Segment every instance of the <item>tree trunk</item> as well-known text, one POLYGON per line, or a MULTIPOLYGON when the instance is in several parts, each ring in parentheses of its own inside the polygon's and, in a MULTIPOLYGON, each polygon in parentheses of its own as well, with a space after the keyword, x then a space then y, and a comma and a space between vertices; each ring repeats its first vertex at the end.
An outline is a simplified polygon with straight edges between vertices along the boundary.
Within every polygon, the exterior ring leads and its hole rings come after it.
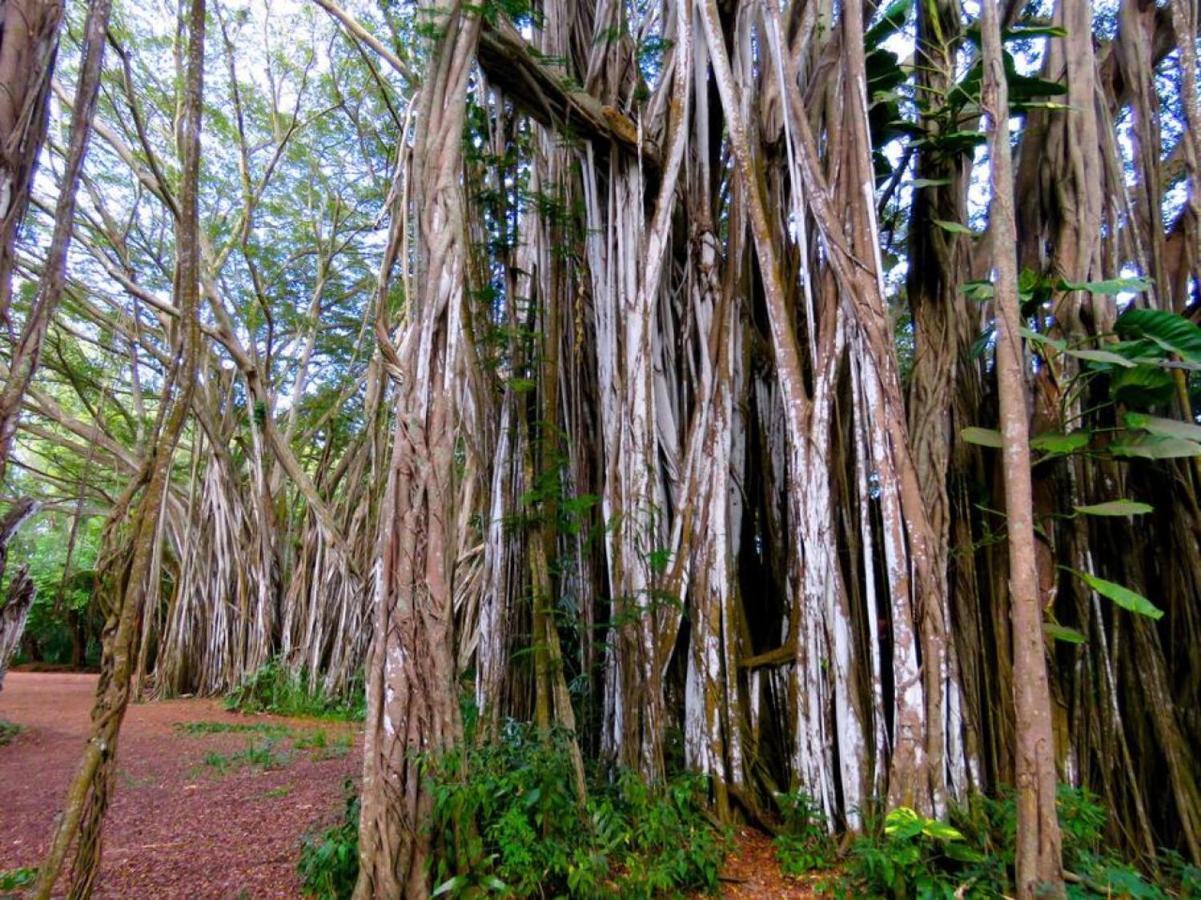
POLYGON ((455 0, 445 0, 432 12, 441 31, 421 93, 410 179, 416 212, 418 269, 397 355, 399 363, 394 451, 381 517, 376 566, 375 633, 369 668, 362 814, 360 819, 358 897, 426 897, 433 837, 427 828, 432 800, 419 753, 436 756, 459 743, 461 734, 453 634, 454 565, 457 548, 453 461, 458 410, 465 384, 462 342, 466 257, 461 151, 467 81, 480 29, 479 17, 455 0))
POLYGON ((1008 100, 996 0, 982 0, 982 31, 985 69, 982 102, 991 127, 991 188, 990 221, 996 246, 997 377, 1001 408, 1005 497, 1009 551, 1009 580, 1014 648, 1014 701, 1016 717, 1017 844, 1016 853, 1018 897, 1064 896, 1060 834, 1056 811, 1056 761, 1036 566, 1028 425, 1018 294, 1015 221, 1013 206, 1008 100))

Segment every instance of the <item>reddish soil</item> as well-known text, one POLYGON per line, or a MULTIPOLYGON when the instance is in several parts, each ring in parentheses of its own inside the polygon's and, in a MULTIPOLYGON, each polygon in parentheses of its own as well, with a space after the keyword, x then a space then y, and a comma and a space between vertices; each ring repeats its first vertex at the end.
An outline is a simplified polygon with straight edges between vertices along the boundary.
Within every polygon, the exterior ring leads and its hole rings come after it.
MULTIPOLYGON (((229 713, 213 700, 189 699, 133 705, 121 730, 115 795, 106 820, 103 862, 96 892, 97 897, 148 898, 298 897, 300 892, 295 870, 301 836, 317 819, 334 817, 340 808, 344 778, 358 775, 361 767, 361 736, 355 731, 353 748, 337 742, 352 731, 344 724, 229 713), (264 743, 268 736, 254 732, 191 734, 176 727, 194 721, 245 724, 276 723, 290 728, 289 737, 276 737, 279 768, 233 763, 222 773, 204 761, 207 753, 229 756, 264 743), (294 749, 295 735, 325 732, 325 749, 294 749)), ((94 675, 9 672, 0 695, 0 717, 24 727, 13 742, 0 748, 0 871, 38 864, 48 845, 50 831, 87 736, 96 680, 94 675)))
MULTIPOLYGON (((115 797, 106 820, 103 862, 95 896, 118 898, 268 898, 301 896, 296 870, 300 838, 317 820, 332 821, 341 809, 343 781, 360 773, 362 746, 360 732, 346 724, 229 713, 215 700, 184 699, 132 705, 122 726, 115 797), (275 750, 288 756, 277 768, 231 763, 222 771, 204 761, 207 754, 229 757, 267 739, 259 732, 192 733, 177 726, 200 722, 257 725, 276 724, 290 729, 287 737, 276 736, 275 750), (296 736, 325 732, 326 749, 296 749, 296 736), (353 747, 344 744, 347 735, 353 735, 353 747)), ((45 852, 52 827, 87 736, 96 675, 10 672, 0 693, 0 717, 24 728, 12 743, 0 747, 0 871, 38 864, 45 852)), ((798 898, 815 896, 813 881, 784 878, 775 861, 770 838, 752 830, 743 830, 722 873, 722 894, 731 898, 798 898)))

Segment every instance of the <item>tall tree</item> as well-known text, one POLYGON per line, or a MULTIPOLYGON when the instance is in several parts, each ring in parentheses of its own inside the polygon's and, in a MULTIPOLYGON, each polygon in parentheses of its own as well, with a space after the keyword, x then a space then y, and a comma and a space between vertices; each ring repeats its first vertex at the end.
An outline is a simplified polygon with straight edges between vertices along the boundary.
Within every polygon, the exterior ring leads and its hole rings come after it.
POLYGON ((368 705, 356 897, 426 896, 432 837, 427 826, 432 800, 420 754, 436 754, 453 747, 461 738, 454 637, 455 515, 454 455, 460 405, 466 389, 463 319, 467 255, 461 149, 467 85, 480 29, 480 16, 457 0, 446 0, 430 11, 437 35, 419 98, 411 166, 404 176, 413 196, 415 271, 398 349, 396 427, 388 484, 381 511, 375 587, 374 634, 368 681, 368 705))
POLYGON ((186 21, 186 63, 182 113, 178 137, 183 158, 176 229, 175 280, 178 322, 171 337, 171 364, 157 431, 137 472, 115 504, 106 524, 105 545, 110 555, 97 566, 101 569, 100 590, 114 592, 107 605, 100 679, 92 715, 92 733, 66 795, 63 812, 34 890, 36 897, 48 898, 55 888, 67 852, 75 846, 69 893, 71 897, 90 897, 98 874, 103 820, 112 794, 120 729, 130 698, 132 677, 138 651, 139 626, 150 585, 164 499, 169 487, 171 464, 188 416, 196 387, 196 372, 200 349, 198 317, 201 248, 198 224, 198 193, 204 84, 205 0, 191 0, 186 21))
POLYGON ((1016 246, 1017 236, 1013 203, 1008 94, 996 0, 983 0, 981 20, 984 74, 981 105, 990 123, 990 224, 997 249, 994 257, 997 336, 997 375, 1003 445, 1004 480, 1009 554, 1009 585, 1014 647, 1014 704, 1016 716, 1017 847, 1016 856, 1018 893, 1020 897, 1063 896, 1061 841, 1056 808, 1056 762, 1035 549, 1029 442, 1029 421, 1019 309, 1016 246))

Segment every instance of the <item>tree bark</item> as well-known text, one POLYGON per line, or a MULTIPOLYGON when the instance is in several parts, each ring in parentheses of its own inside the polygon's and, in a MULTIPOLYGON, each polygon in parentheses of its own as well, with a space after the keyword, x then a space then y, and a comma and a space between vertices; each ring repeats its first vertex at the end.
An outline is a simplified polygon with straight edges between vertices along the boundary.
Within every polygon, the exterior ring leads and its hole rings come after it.
POLYGON ((996 0, 982 0, 982 33, 985 71, 981 101, 991 128, 991 184, 990 225, 995 239, 997 361, 1009 554, 1009 581, 1014 648, 1014 701, 1016 717, 1017 844, 1016 851, 1018 897, 1064 896, 1060 834, 1056 811, 1056 770, 1049 690, 1036 565, 1028 426, 1018 294, 1015 223, 1007 89, 996 0))

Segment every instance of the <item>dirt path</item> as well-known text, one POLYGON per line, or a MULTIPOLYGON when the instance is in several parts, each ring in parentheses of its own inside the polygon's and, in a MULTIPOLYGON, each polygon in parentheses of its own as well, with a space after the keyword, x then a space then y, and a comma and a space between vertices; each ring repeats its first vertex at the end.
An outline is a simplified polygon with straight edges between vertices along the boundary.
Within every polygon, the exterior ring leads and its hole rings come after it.
MULTIPOLYGON (((360 733, 350 725, 266 716, 249 717, 225 711, 217 700, 188 699, 133 705, 122 726, 115 797, 106 822, 103 864, 95 896, 110 898, 268 898, 301 896, 296 870, 301 835, 318 819, 330 820, 340 811, 344 779, 360 774, 362 747, 360 733), (240 730, 212 732, 199 723, 232 726, 240 730), (259 751, 257 762, 237 757, 250 747, 259 751), (269 768, 260 764, 271 753, 269 768)), ((9 672, 0 696, 0 718, 20 724, 23 729, 13 742, 0 748, 0 872, 41 862, 68 783, 86 739, 96 680, 94 675, 9 672)), ((781 877, 768 837, 753 831, 742 831, 723 871, 722 893, 728 898, 796 898, 813 896, 812 879, 794 880, 781 877)))
MULTIPOLYGON (((313 821, 339 809, 344 779, 360 773, 362 739, 345 724, 229 714, 216 701, 188 699, 131 706, 122 729, 115 796, 106 821, 104 856, 96 896, 131 898, 298 897, 299 885, 295 871, 300 837, 313 821), (254 731, 206 733, 179 727, 201 722, 254 727, 254 731), (270 769, 235 756, 250 747, 273 754, 270 769)), ((24 727, 13 742, 0 748, 0 871, 38 864, 45 851, 51 828, 87 734, 96 676, 10 672, 0 695, 0 717, 24 727)))

